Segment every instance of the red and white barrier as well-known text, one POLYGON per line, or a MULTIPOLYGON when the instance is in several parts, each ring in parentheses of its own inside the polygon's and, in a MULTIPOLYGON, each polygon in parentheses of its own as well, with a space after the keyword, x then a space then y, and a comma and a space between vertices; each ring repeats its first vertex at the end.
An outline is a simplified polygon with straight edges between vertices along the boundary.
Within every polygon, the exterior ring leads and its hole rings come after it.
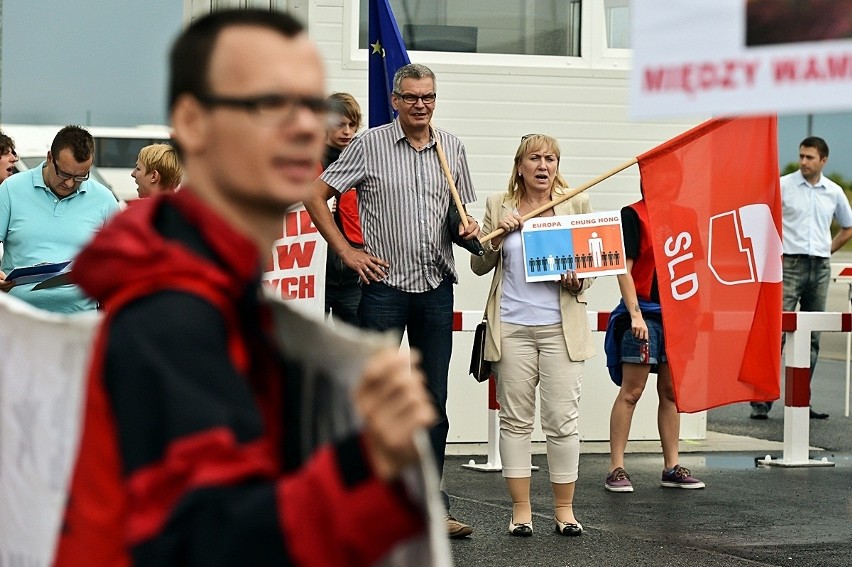
MULTIPOLYGON (((768 456, 758 461, 761 465, 789 467, 820 466, 835 466, 826 459, 815 460, 809 459, 810 365, 810 338, 812 332, 852 332, 852 312, 784 312, 782 319, 782 331, 787 333, 785 352, 784 439, 783 459, 772 459, 768 456)), ((474 461, 462 466, 469 469, 488 472, 500 471, 502 467, 499 451, 499 423, 495 381, 492 376, 488 382, 488 433, 487 462, 479 465, 474 461)), ((474 331, 476 326, 482 319, 482 313, 477 311, 454 312, 454 331, 474 331)), ((611 313, 588 311, 587 315, 591 331, 605 331, 611 313)))
POLYGON ((811 333, 815 331, 852 332, 852 313, 822 312, 784 312, 782 320, 782 329, 786 334, 785 359, 784 432, 783 458, 773 460, 770 456, 757 462, 762 465, 788 467, 835 466, 826 459, 815 460, 809 459, 810 391, 810 345, 811 333))

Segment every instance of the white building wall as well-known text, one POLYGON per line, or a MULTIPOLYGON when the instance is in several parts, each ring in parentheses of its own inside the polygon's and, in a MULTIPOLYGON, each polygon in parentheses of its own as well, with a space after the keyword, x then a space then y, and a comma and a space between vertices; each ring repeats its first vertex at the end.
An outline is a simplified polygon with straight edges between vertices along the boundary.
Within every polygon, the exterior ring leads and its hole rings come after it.
MULTIPOLYGON (((478 199, 468 210, 480 220, 488 194, 505 191, 514 153, 522 135, 535 132, 552 135, 560 141, 562 153, 561 170, 571 186, 578 186, 677 135, 701 121, 633 122, 628 119, 629 51, 604 49, 603 1, 584 1, 580 58, 423 52, 409 51, 411 61, 428 65, 436 74, 438 100, 433 122, 458 136, 465 144, 478 199)), ((287 5, 304 20, 325 61, 329 90, 353 93, 367 113, 367 50, 357 50, 358 0, 262 0, 268 4, 287 5)), ((450 442, 475 442, 487 439, 486 386, 475 383, 466 373, 473 333, 457 333, 451 366, 449 404, 451 424, 450 442)), ((607 440, 609 411, 617 391, 606 374, 601 335, 597 357, 587 362, 584 380, 580 428, 583 440, 607 440)), ((639 198, 639 168, 635 166, 588 190, 595 210, 615 210, 639 198)), ((475 277, 468 267, 467 252, 455 250, 461 284, 456 287, 455 310, 483 310, 490 277, 475 277)), ((634 419, 631 439, 657 439, 653 375, 634 419)), ((620 298, 614 277, 599 278, 589 292, 591 310, 610 311, 620 298)), ((702 414, 682 416, 682 438, 704 438, 707 418, 702 414)), ((255 5, 249 0, 184 0, 198 10, 199 4, 255 5)))

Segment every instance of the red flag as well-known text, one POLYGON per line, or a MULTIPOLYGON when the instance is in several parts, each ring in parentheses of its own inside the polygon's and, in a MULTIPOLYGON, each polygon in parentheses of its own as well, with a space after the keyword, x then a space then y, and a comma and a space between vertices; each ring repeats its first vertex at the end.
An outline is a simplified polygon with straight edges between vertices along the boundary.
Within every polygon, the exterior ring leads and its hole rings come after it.
POLYGON ((713 119, 638 157, 642 183, 649 216, 663 316, 667 356, 673 378, 677 407, 680 412, 694 412, 736 402, 776 400, 780 395, 780 370, 782 290, 781 210, 775 117, 713 119))

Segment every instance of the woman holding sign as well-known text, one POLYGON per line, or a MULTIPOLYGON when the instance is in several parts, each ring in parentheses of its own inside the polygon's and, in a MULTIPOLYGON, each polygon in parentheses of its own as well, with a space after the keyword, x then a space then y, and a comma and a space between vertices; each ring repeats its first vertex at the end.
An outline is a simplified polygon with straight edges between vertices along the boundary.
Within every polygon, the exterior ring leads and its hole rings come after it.
MULTIPOLYGON (((547 439, 547 456, 554 499, 554 518, 557 533, 568 536, 580 536, 584 530, 574 514, 573 500, 579 460, 579 439, 577 428, 581 382, 585 360, 595 354, 587 321, 585 292, 592 279, 580 279, 574 270, 568 269, 555 281, 528 282, 528 263, 525 257, 521 232, 523 215, 532 212, 563 194, 568 184, 558 171, 560 152, 557 139, 541 134, 523 136, 515 155, 507 193, 489 196, 482 230, 486 233, 499 228, 505 231, 485 244, 485 256, 471 256, 471 268, 478 276, 494 271, 486 307, 487 329, 484 359, 492 361, 497 380, 497 392, 499 403, 501 468, 514 506, 508 532, 516 536, 531 536, 533 532, 530 497, 531 447, 537 385, 539 390, 542 429, 547 439)), ((579 194, 538 215, 548 217, 592 212, 586 194, 579 194)))

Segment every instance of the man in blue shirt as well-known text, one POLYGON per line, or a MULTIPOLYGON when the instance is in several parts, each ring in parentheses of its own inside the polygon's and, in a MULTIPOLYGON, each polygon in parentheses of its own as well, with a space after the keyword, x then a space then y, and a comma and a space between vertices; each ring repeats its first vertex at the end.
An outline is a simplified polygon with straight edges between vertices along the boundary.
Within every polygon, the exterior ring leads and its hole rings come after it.
MULTIPOLYGON (((801 311, 825 311, 831 269, 830 256, 852 238, 852 208, 842 188, 822 174, 829 155, 827 143, 819 137, 807 137, 799 145, 799 170, 781 178, 783 254, 783 311, 795 311, 798 306, 801 311), (832 239, 830 230, 832 219, 836 219, 841 229, 832 239)), ((819 352, 820 332, 812 332, 811 337, 810 360, 810 374, 812 379, 819 352)), ((752 402, 751 419, 767 419, 772 403, 752 402)), ((826 419, 830 415, 810 409, 810 419, 826 419)))
POLYGON ((11 270, 43 263, 52 263, 73 260, 77 253, 119 208, 117 200, 108 188, 89 178, 94 156, 94 141, 89 132, 78 126, 66 126, 59 131, 53 141, 46 160, 38 167, 15 175, 0 184, 0 239, 5 247, 0 270, 0 291, 5 291, 37 307, 54 312, 69 313, 96 308, 95 302, 83 295, 79 288, 71 284, 35 291, 31 291, 35 283, 16 285, 14 281, 7 281, 6 276, 11 270))

